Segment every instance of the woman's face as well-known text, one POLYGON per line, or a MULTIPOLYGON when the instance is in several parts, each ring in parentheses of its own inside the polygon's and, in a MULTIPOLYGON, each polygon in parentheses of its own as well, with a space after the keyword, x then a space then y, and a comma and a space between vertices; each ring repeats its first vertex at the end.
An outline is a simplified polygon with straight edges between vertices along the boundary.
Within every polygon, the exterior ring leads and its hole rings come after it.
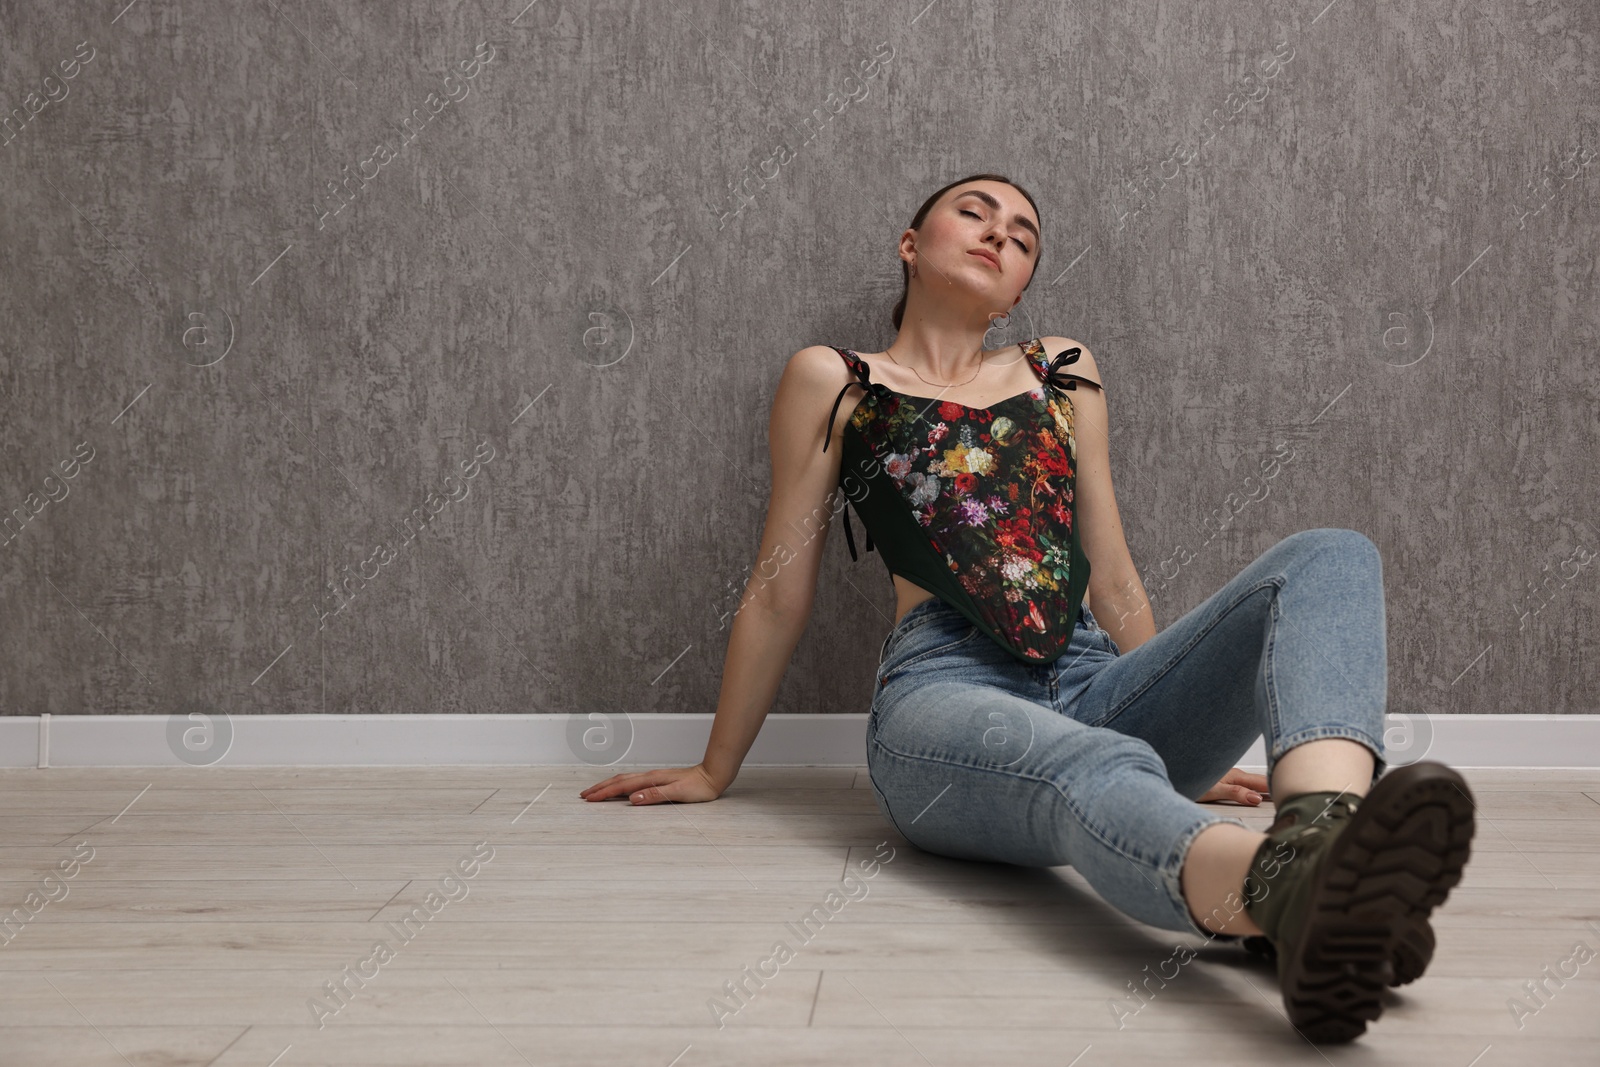
POLYGON ((950 190, 929 211, 919 231, 908 231, 915 246, 918 279, 932 285, 949 285, 985 298, 1001 313, 1010 311, 1031 279, 1039 248, 1038 221, 1028 201, 1018 190, 1008 184, 990 181, 975 181, 950 190))

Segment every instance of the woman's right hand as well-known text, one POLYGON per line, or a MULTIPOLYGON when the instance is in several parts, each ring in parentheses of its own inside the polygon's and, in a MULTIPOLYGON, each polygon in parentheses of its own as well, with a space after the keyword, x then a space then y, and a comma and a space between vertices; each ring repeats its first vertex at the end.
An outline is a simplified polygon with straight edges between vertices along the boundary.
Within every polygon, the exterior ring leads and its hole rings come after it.
POLYGON ((635 806, 667 802, 703 802, 717 799, 723 790, 701 764, 692 767, 653 770, 613 776, 582 791, 579 795, 589 801, 601 801, 625 794, 635 806))

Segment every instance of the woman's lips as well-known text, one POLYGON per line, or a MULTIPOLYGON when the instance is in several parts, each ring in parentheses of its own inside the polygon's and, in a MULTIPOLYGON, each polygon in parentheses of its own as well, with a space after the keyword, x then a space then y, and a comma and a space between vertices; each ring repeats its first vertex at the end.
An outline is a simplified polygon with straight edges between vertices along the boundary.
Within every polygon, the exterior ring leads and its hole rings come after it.
POLYGON ((968 253, 988 262, 998 270, 1000 269, 998 261, 993 257, 992 253, 987 253, 979 251, 972 251, 968 253))

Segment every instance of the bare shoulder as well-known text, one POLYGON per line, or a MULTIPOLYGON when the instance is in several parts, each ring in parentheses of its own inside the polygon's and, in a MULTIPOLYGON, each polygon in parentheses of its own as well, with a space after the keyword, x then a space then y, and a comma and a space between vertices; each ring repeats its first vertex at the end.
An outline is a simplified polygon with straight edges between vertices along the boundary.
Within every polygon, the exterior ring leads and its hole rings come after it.
POLYGON ((1089 379, 1103 388, 1103 376, 1092 353, 1088 347, 1080 342, 1070 338, 1057 336, 1049 336, 1039 338, 1045 349, 1047 360, 1075 346, 1081 349, 1081 355, 1067 368, 1069 372, 1089 379))
POLYGON ((854 376, 846 362, 835 348, 823 343, 802 348, 791 356, 784 373, 784 378, 807 389, 812 388, 820 390, 832 383, 836 391, 840 384, 854 376))
POLYGON ((800 409, 808 414, 820 411, 819 422, 834 398, 846 384, 858 379, 837 349, 825 344, 802 347, 790 357, 783 372, 774 401, 774 416, 782 409, 800 409))
MULTIPOLYGON (((809 450, 812 440, 820 451, 826 438, 837 441, 841 435, 843 419, 837 419, 835 425, 829 425, 830 407, 848 384, 859 380, 837 349, 825 344, 802 347, 789 358, 774 396, 770 415, 771 431, 775 442, 785 447, 809 450)), ((852 401, 844 405, 846 412, 855 406, 852 401)))

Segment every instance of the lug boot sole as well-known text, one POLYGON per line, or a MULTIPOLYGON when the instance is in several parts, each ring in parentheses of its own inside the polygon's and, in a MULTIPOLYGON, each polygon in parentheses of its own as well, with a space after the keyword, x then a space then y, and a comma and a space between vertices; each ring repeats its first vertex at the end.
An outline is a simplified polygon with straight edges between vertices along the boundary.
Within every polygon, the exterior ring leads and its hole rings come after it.
MULTIPOLYGON (((1391 973, 1387 980, 1388 985, 1397 987, 1410 983, 1423 975, 1435 951, 1436 943, 1431 925, 1426 918, 1414 918, 1407 923, 1403 932, 1397 940, 1390 961, 1391 973)), ((1263 957, 1269 961, 1276 961, 1277 951, 1266 937, 1252 935, 1243 939, 1243 947, 1252 953, 1263 957)))
POLYGON ((1435 935, 1427 918, 1415 919, 1406 926, 1391 956, 1392 976, 1387 983, 1393 987, 1407 984, 1422 976, 1431 960, 1436 946, 1435 935))
POLYGON ((1392 978, 1418 958, 1417 920, 1425 920, 1460 880, 1475 829, 1474 808, 1466 781, 1455 771, 1437 762, 1421 762, 1395 769, 1378 780, 1325 853, 1293 957, 1279 959, 1279 975, 1289 1022, 1314 1042, 1346 1042, 1358 1036, 1383 1012, 1382 991, 1392 978))

